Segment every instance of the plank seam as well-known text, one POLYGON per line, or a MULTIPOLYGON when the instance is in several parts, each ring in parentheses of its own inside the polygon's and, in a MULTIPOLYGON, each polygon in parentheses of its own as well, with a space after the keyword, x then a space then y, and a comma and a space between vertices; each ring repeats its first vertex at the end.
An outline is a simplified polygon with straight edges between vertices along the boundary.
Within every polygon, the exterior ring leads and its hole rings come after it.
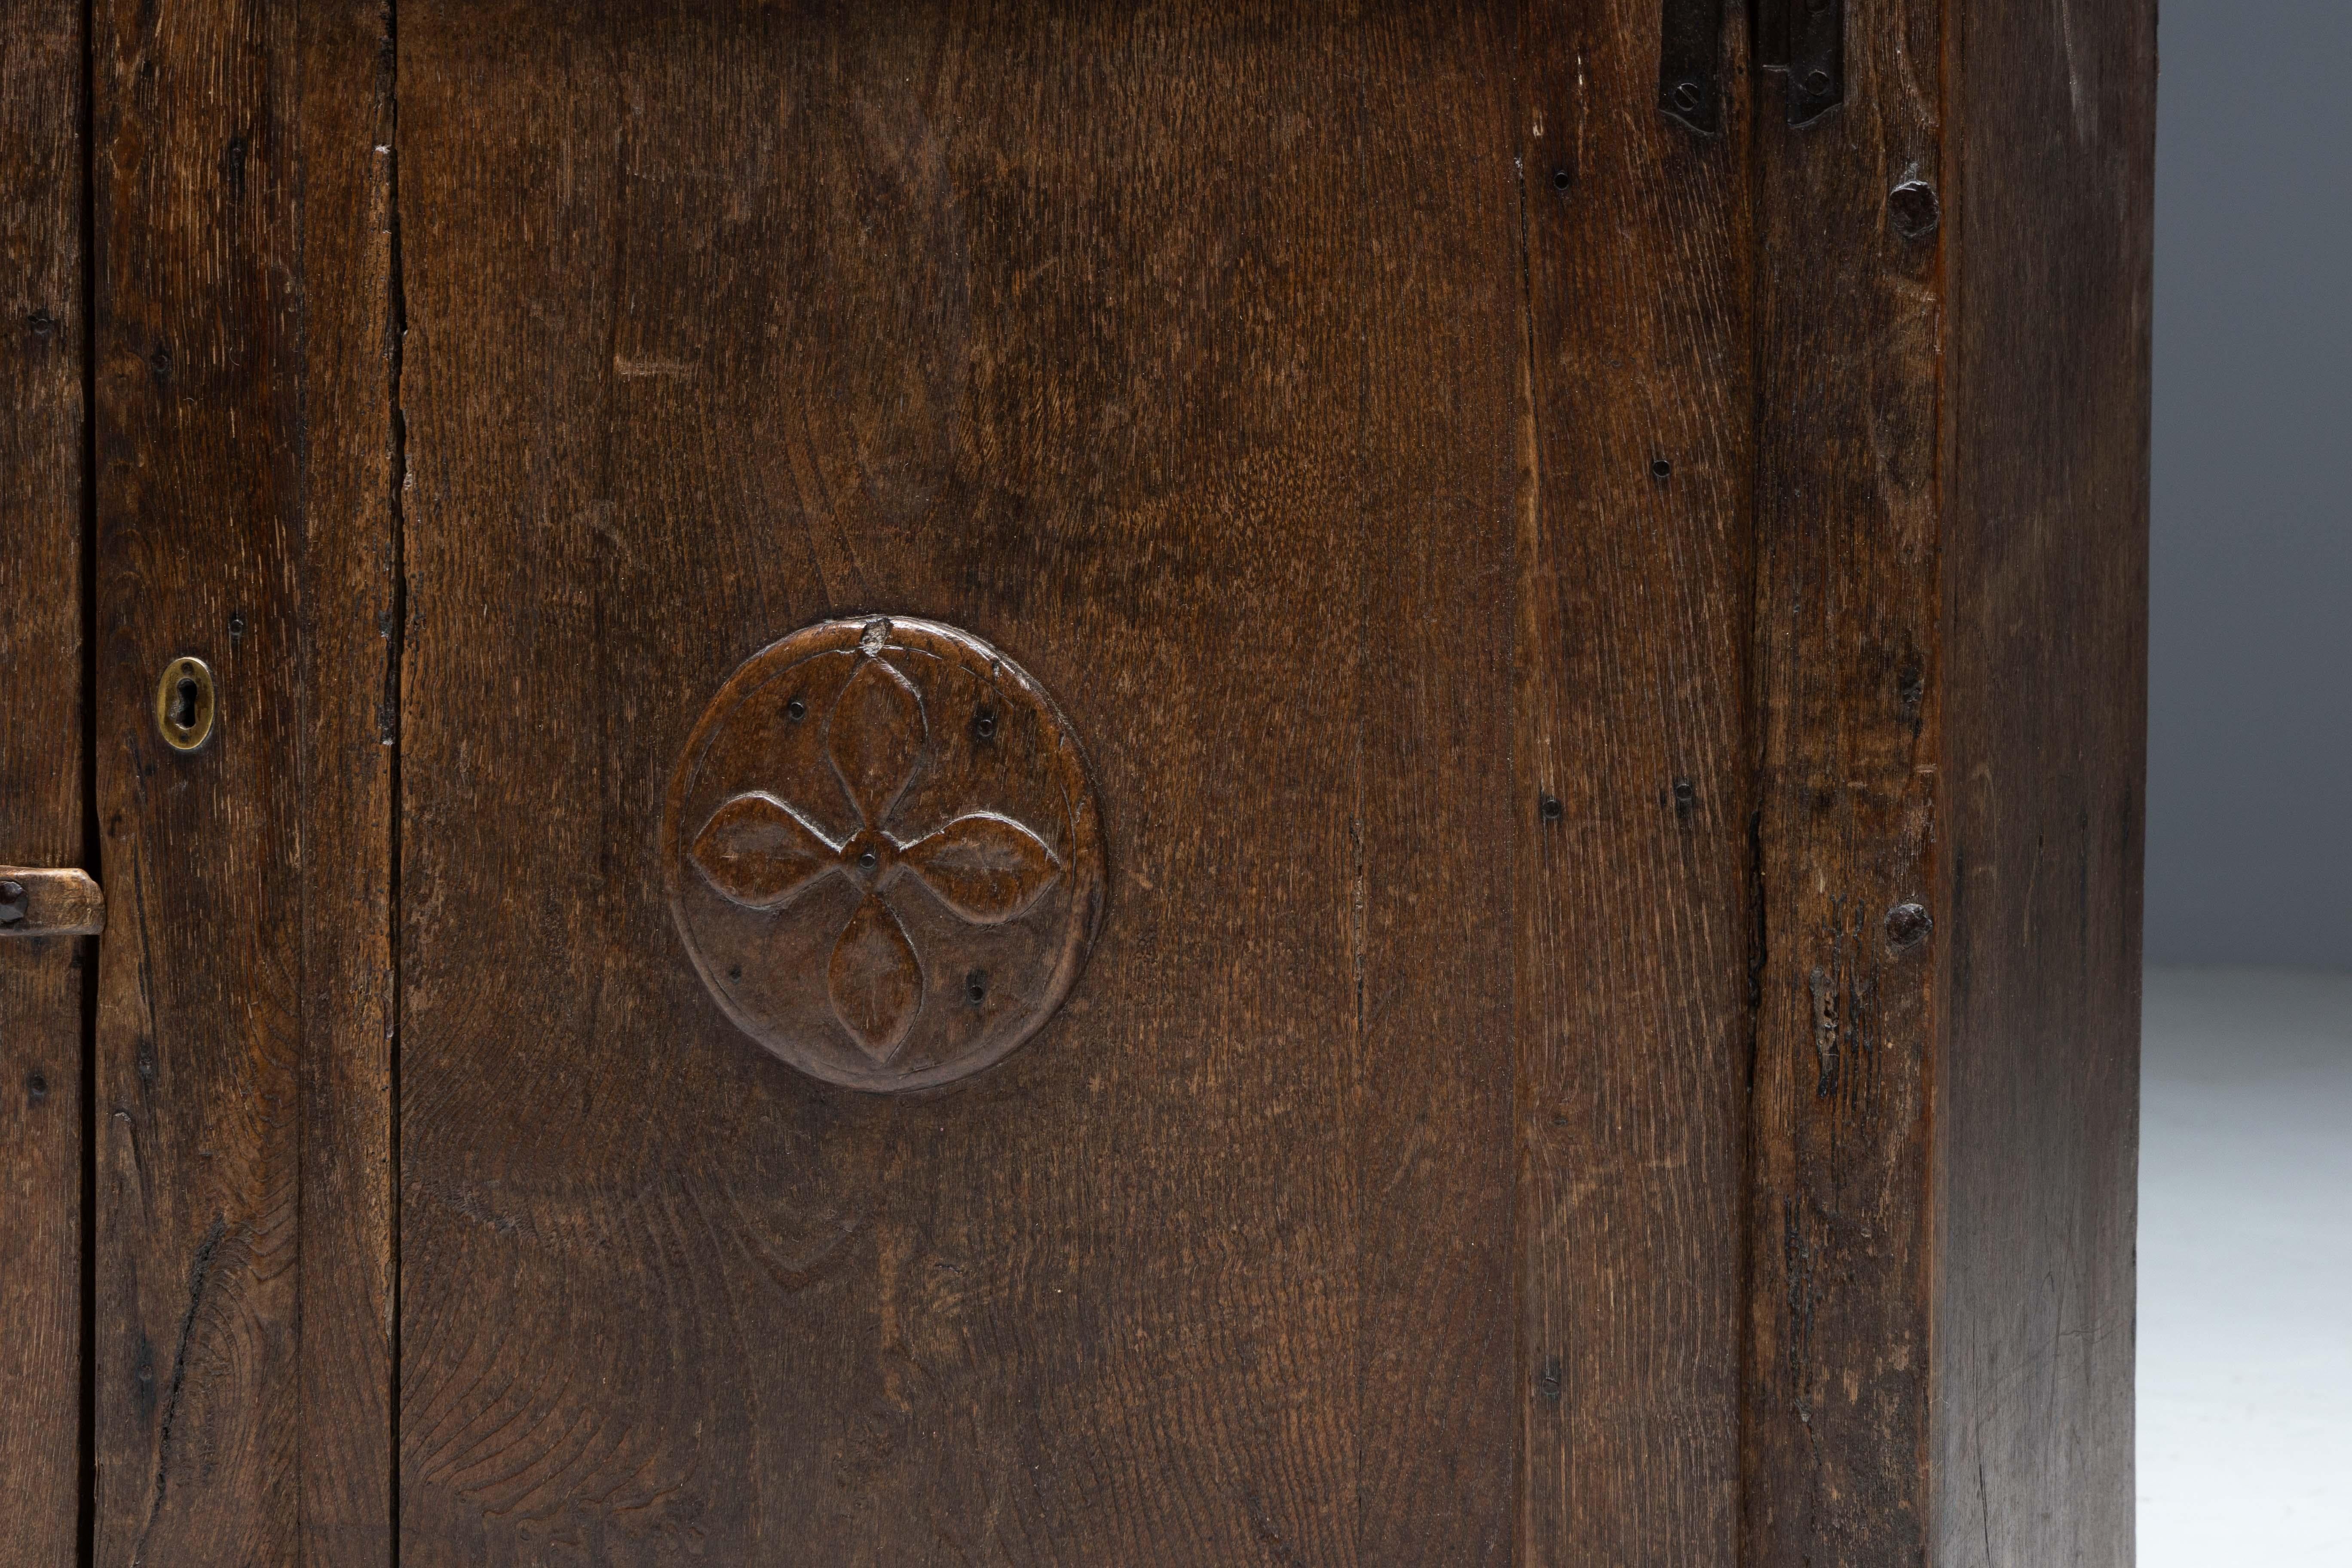
POLYGON ((388 748, 387 954, 390 965, 388 1011, 389 1293, 387 1421, 388 1428, 388 1563, 398 1568, 402 1544, 403 1197, 402 1083, 403 972, 403 803, 401 704, 408 601, 405 563, 406 423, 402 399, 404 341, 407 327, 400 205, 398 83, 398 0, 384 0, 384 87, 389 153, 386 160, 388 361, 388 423, 392 598, 380 738, 388 748))
MULTIPOLYGON (((1526 1403, 1531 1384, 1525 1321, 1528 1278, 1525 1162, 1522 1128, 1528 1109, 1522 1104, 1524 1041, 1518 1022, 1519 872, 1517 847, 1525 841, 1519 825, 1519 739, 1520 602, 1530 563, 1520 556, 1520 542, 1528 532, 1524 516, 1515 516, 1512 549, 1512 626, 1505 670, 1509 703, 1507 768, 1510 792, 1513 853, 1508 883, 1511 982, 1510 1203, 1509 1275, 1513 1289, 1511 1364, 1512 1561, 1525 1561, 1530 1549, 1529 1502, 1531 1489, 1526 1403)), ((1540 514, 1540 454, 1534 387, 1535 309, 1525 163, 1528 147, 1522 137, 1530 91, 1525 33, 1516 30, 1513 40, 1515 89, 1510 101, 1511 118, 1507 129, 1512 151, 1519 226, 1521 363, 1518 380, 1520 470, 1515 477, 1517 509, 1540 514)))
MULTIPOLYGON (((80 25, 81 70, 78 120, 81 177, 79 226, 81 460, 79 677, 81 682, 79 784, 83 808, 82 856, 84 869, 104 888, 96 758, 98 730, 98 674, 96 301, 95 24, 93 0, 86 0, 77 10, 80 25)), ((79 1310, 77 1558, 82 1568, 94 1568, 96 1549, 96 1373, 97 1136, 98 1123, 97 1022, 99 994, 98 937, 81 938, 80 1072, 79 1310)))

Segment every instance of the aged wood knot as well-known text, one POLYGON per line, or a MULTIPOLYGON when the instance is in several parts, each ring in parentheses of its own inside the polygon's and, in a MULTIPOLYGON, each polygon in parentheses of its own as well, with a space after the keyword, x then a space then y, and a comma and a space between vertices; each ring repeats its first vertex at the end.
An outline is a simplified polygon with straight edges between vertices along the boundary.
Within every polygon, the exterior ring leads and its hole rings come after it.
POLYGON ((887 616, 823 622, 793 634, 747 660, 711 700, 688 741, 669 790, 662 846, 674 919, 700 974, 730 1020, 785 1062, 825 1081, 867 1090, 907 1091, 951 1083, 996 1063, 1037 1032, 1059 1005, 1085 961, 1104 900, 1099 815, 1075 737, 1045 690, 1003 655, 970 634, 935 623, 887 616))

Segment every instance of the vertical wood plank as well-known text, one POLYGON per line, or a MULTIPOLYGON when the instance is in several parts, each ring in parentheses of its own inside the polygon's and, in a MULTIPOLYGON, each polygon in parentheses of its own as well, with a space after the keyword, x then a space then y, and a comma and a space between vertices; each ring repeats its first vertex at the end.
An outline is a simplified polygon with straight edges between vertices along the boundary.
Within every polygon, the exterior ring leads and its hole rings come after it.
MULTIPOLYGON (((84 468, 83 22, 80 6, 51 0, 8 0, 0 5, 0 865, 89 868, 85 817, 84 468)), ((80 1521, 85 971, 95 945, 89 938, 0 938, 0 1536, 11 1562, 53 1568, 77 1561, 80 1521)))
POLYGON ((1920 1563, 1926 1550, 1933 938, 1892 912, 1906 902, 1932 910, 1937 887, 1938 695, 1947 681, 1979 679, 1939 650, 1938 393, 1945 331, 1940 229, 1921 227, 1916 195, 1895 199, 1898 185, 1938 183, 1943 91, 1940 7, 1930 0, 1846 10, 1844 104, 1801 130, 1787 125, 1782 76, 1756 102, 1759 226, 1756 694, 1760 735, 1759 838, 1764 942, 1752 1107, 1751 1300, 1746 1431, 1746 1562, 1763 1568, 1834 1562, 1920 1563))
POLYGON ((301 1562, 309 1568, 380 1568, 393 1560, 393 1062, 394 1015, 392 807, 399 721, 396 660, 398 437, 394 410, 398 355, 394 240, 392 10, 382 0, 285 5, 273 15, 294 63, 289 108, 299 132, 298 200, 289 217, 302 265, 299 356, 301 544, 298 625, 301 717, 296 741, 303 813, 298 1386, 301 1562))
POLYGON ((1740 1299, 1752 910, 1746 876, 1753 786, 1744 720, 1751 587, 1747 87, 1741 40, 1723 39, 1728 135, 1697 136, 1657 110, 1661 6, 1634 0, 1566 1, 1527 7, 1521 110, 1529 343, 1518 557, 1514 841, 1520 863, 1517 921, 1523 1562, 1682 1564, 1734 1561, 1738 1530, 1740 1299))
POLYGON ((93 10, 99 606, 97 785, 113 916, 101 952, 97 1031, 96 1559, 102 1563, 384 1560, 382 1324, 384 1258, 382 1000, 387 982, 383 762, 375 721, 386 666, 377 610, 388 599, 390 416, 381 362, 384 289, 376 68, 384 24, 376 7, 248 6, 207 1, 187 8, 101 4, 93 10), (187 653, 207 660, 219 686, 216 732, 199 752, 167 749, 152 720, 153 685, 166 660, 187 653))
POLYGON ((1516 1561, 1513 1065, 1511 668, 1520 367, 1524 352, 1519 193, 1511 115, 1513 36, 1502 7, 1372 7, 1344 23, 1339 51, 1358 60, 1359 204, 1369 238, 1339 282, 1367 328, 1353 479, 1361 670, 1357 699, 1359 900, 1357 1187, 1360 1232, 1358 1525, 1345 1562, 1501 1565, 1516 1561))
POLYGON ((1944 613, 1949 668, 1943 699, 1948 872, 1939 920, 1942 1050, 1937 1123, 1939 1142, 1929 1541, 1937 1563, 2063 1563, 2124 1568, 2132 1561, 2134 1271, 2146 688, 2147 543, 2156 6, 2135 3, 2096 7, 1959 5, 1954 11, 1954 132, 1944 156, 1954 211, 1944 613))
POLYGON ((418 5, 401 25, 403 252, 411 325, 402 379, 413 474, 404 792, 403 1555, 408 1563, 795 1556, 834 1563, 1496 1561, 1507 1550, 1509 1261, 1501 1249, 1510 1066, 1503 994, 1508 860, 1477 854, 1479 821, 1501 811, 1517 255, 1500 39, 1441 6, 1310 17, 1287 7, 583 10, 418 5), (1000 1069, 942 1096, 904 1102, 824 1089, 768 1058, 723 1022, 674 943, 651 851, 668 767, 703 701, 741 658, 797 624, 842 609, 892 609, 965 625, 1016 657, 1061 700, 1096 769, 1116 879, 1103 934, 1063 1016, 1000 1069))
POLYGON ((97 770, 103 848, 113 910, 101 953, 97 1040, 96 1561, 236 1564, 281 1559, 292 1551, 297 1495, 294 1408, 300 799, 295 771, 297 681, 290 529, 296 466, 281 371, 289 276, 273 268, 291 150, 275 134, 264 22, 227 3, 157 13, 102 3, 94 8, 99 640, 97 770), (152 716, 153 685, 167 660, 185 653, 205 659, 218 684, 216 731, 203 751, 181 755, 163 743, 152 716))

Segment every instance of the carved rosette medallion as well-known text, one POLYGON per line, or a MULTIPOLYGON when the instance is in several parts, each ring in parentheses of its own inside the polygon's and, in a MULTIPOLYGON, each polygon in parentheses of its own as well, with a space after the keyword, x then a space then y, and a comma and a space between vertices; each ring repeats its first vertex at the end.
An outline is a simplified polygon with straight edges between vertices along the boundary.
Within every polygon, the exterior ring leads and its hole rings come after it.
POLYGON ((1059 1005, 1081 967, 1101 912, 1105 880, 1098 815, 1075 737, 1045 691, 1009 659, 970 634, 924 620, 866 617, 818 623, 775 643, 740 666, 707 708, 687 745, 669 790, 662 845, 675 922, 705 982, 732 1022, 789 1064, 826 1081, 873 1091, 906 1091, 948 1084, 993 1065, 1034 1034, 1059 1005))

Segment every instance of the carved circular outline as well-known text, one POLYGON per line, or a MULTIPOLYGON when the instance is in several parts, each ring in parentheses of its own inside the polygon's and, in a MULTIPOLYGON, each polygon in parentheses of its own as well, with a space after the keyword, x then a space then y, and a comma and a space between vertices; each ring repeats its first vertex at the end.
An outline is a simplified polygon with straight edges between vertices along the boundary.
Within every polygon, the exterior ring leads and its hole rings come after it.
MULTIPOLYGON (((903 616, 862 616, 822 621, 791 633, 743 661, 705 707, 679 756, 667 795, 659 847, 673 925, 712 998, 738 1028, 790 1066, 822 1081, 869 1092, 905 1093, 953 1084, 992 1067, 1034 1037, 1059 1007, 1082 969, 1103 916, 1107 881, 1099 811, 1083 755, 1068 721, 1043 687, 1010 658, 974 635, 941 623, 903 616), (1068 843, 1055 868, 1069 883, 1060 932, 1029 1007, 992 1027, 972 1047, 911 1072, 882 1062, 862 1067, 835 1041, 819 1049, 739 1004, 696 930, 687 904, 688 878, 712 879, 690 861, 684 816, 713 743, 752 695, 815 658, 848 651, 867 658, 892 651, 955 664, 985 686, 1027 704, 1052 744, 1045 761, 1065 808, 1068 843)), ((887 836, 876 821, 851 837, 883 844, 894 863, 919 846, 887 836)), ((761 791, 748 786, 714 807, 694 832, 704 835, 722 811, 761 791)), ((919 772, 931 757, 928 718, 915 767, 919 772)), ((983 807, 957 816, 956 823, 997 816, 983 807)), ((893 810, 918 774, 910 774, 887 803, 893 810)), ((845 857, 851 848, 847 839, 826 847, 845 857)), ((739 905, 742 902, 712 881, 713 891, 739 905)), ((797 895, 797 888, 777 901, 778 912, 797 895)), ((863 819, 865 811, 852 792, 848 797, 863 819)), ((835 874, 829 867, 803 887, 835 874)), ((856 1039, 845 1020, 835 1020, 845 1034, 856 1039)), ((903 685, 906 676, 884 660, 903 685)), ((866 900, 878 899, 878 881, 866 900)))

